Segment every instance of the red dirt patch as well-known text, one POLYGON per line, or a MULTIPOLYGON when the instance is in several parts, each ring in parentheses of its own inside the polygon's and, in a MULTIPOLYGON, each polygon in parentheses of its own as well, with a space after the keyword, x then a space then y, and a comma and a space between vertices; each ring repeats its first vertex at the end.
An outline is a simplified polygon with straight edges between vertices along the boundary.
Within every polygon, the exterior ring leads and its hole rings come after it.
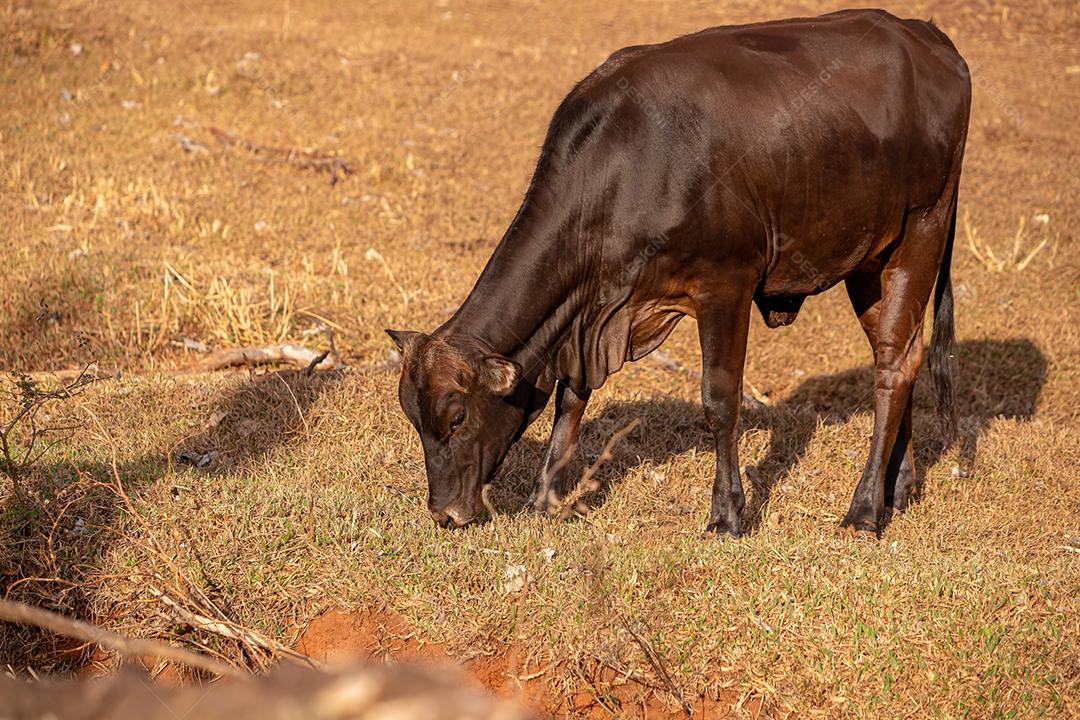
POLYGON ((437 644, 421 644, 402 617, 388 609, 371 609, 359 612, 349 613, 332 609, 315 618, 302 633, 296 644, 297 650, 321 662, 337 664, 361 660, 392 658, 396 660, 419 661, 445 657, 444 647, 437 644))
MULTIPOLYGON (((594 718, 629 717, 674 719, 687 717, 671 699, 671 694, 623 676, 610 668, 598 664, 592 671, 580 673, 581 689, 569 696, 564 696, 544 683, 544 675, 536 676, 524 671, 524 677, 516 677, 511 671, 511 649, 463 662, 449 654, 442 644, 421 642, 405 619, 392 610, 373 608, 356 612, 332 609, 315 618, 300 635, 295 648, 321 662, 337 664, 359 661, 384 660, 447 665, 463 670, 480 685, 500 697, 519 700, 543 718, 594 718)), ((738 691, 723 689, 716 697, 700 696, 689 699, 693 708, 693 718, 709 719, 731 717, 733 708, 742 701, 741 709, 752 718, 760 717, 761 697, 743 698, 738 691)))

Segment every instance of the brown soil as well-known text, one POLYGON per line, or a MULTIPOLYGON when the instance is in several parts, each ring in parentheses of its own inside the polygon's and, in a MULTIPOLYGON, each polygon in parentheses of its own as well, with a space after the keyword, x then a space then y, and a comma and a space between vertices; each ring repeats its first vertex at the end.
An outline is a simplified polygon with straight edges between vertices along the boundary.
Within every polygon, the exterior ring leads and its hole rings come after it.
MULTIPOLYGON (((466 660, 453 657, 442 643, 421 643, 404 618, 389 608, 371 608, 354 613, 332 608, 318 616, 302 631, 295 648, 320 662, 333 665, 359 661, 407 662, 445 666, 464 671, 467 676, 499 697, 517 699, 543 718, 608 718, 613 717, 686 718, 671 694, 620 675, 610 668, 597 668, 587 682, 593 686, 592 690, 564 696, 545 682, 545 676, 528 672, 518 675, 512 672, 513 648, 503 648, 495 654, 466 660)), ((745 715, 755 719, 761 715, 761 699, 757 696, 746 698, 736 690, 722 689, 715 696, 701 695, 688 699, 695 719, 731 717, 737 705, 745 715)))

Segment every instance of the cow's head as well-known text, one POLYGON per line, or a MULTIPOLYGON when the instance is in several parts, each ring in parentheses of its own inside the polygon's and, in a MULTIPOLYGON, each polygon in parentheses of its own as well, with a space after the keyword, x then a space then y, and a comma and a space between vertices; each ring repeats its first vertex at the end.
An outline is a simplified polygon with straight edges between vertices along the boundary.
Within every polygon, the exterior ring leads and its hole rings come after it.
POLYGON ((442 527, 464 526, 477 518, 483 511, 482 490, 490 481, 512 443, 519 436, 526 412, 523 404, 514 400, 521 378, 521 368, 514 362, 461 339, 441 338, 417 332, 386 330, 402 353, 402 372, 399 385, 399 399, 406 416, 419 433, 424 451, 429 493, 428 508, 434 520, 442 527))

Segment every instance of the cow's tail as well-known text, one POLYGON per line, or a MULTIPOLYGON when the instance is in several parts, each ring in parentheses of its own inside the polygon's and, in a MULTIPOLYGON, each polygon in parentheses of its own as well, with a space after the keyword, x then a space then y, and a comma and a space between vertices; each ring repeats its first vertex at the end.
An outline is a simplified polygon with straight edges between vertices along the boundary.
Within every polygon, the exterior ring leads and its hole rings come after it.
POLYGON ((936 396, 937 410, 946 446, 950 446, 956 438, 957 426, 953 382, 954 348, 954 302, 951 279, 951 262, 956 228, 957 212, 954 200, 949 231, 934 292, 934 314, 933 329, 929 352, 929 369, 936 396))

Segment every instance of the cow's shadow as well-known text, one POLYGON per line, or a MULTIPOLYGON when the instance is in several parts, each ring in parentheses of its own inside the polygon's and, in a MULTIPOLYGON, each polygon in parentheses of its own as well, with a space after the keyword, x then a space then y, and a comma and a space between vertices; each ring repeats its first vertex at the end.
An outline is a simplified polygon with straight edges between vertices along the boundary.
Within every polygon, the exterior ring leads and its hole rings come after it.
MULTIPOLYGON (((771 490, 802 458, 820 424, 845 423, 855 414, 872 412, 873 366, 865 366, 837 373, 810 377, 776 405, 743 406, 741 432, 759 428, 769 432, 768 451, 754 464, 757 472, 749 473, 748 502, 744 514, 744 527, 755 529, 771 490)), ((644 463, 658 463, 691 450, 713 453, 713 442, 699 403, 668 397, 655 398, 608 404, 599 415, 583 424, 578 460, 571 466, 568 482, 575 483, 586 463, 594 461, 611 435, 637 418, 642 421, 633 434, 613 449, 613 456, 596 474, 603 486, 588 499, 591 507, 602 505, 608 493, 631 469, 644 463)), ((961 467, 968 468, 974 463, 980 431, 995 417, 1032 419, 1047 373, 1047 361, 1037 347, 1028 339, 965 341, 957 345, 958 366, 954 379, 961 433, 958 441, 961 467)), ((502 512, 523 511, 542 461, 544 442, 530 437, 519 442, 511 452, 496 484, 495 505, 502 512)), ((920 376, 915 395, 915 446, 917 471, 923 481, 926 468, 934 464, 945 450, 926 378, 920 376)), ((868 440, 855 460, 862 463, 869 448, 868 440)))
MULTIPOLYGON (((261 459, 305 434, 319 398, 332 391, 342 377, 339 371, 276 370, 249 374, 246 378, 208 396, 203 426, 172 438, 158 453, 111 462, 50 455, 26 476, 27 494, 21 501, 12 497, 0 507, 0 596, 40 605, 49 603, 71 615, 93 618, 92 604, 82 590, 84 568, 95 565, 116 539, 118 521, 129 512, 119 489, 133 498, 148 487, 176 477, 178 486, 257 466, 261 459)), ((69 642, 37 629, 0 623, 0 665, 63 673, 84 665, 92 646, 69 642)), ((225 614, 233 614, 223 594, 205 577, 203 590, 225 614)))

